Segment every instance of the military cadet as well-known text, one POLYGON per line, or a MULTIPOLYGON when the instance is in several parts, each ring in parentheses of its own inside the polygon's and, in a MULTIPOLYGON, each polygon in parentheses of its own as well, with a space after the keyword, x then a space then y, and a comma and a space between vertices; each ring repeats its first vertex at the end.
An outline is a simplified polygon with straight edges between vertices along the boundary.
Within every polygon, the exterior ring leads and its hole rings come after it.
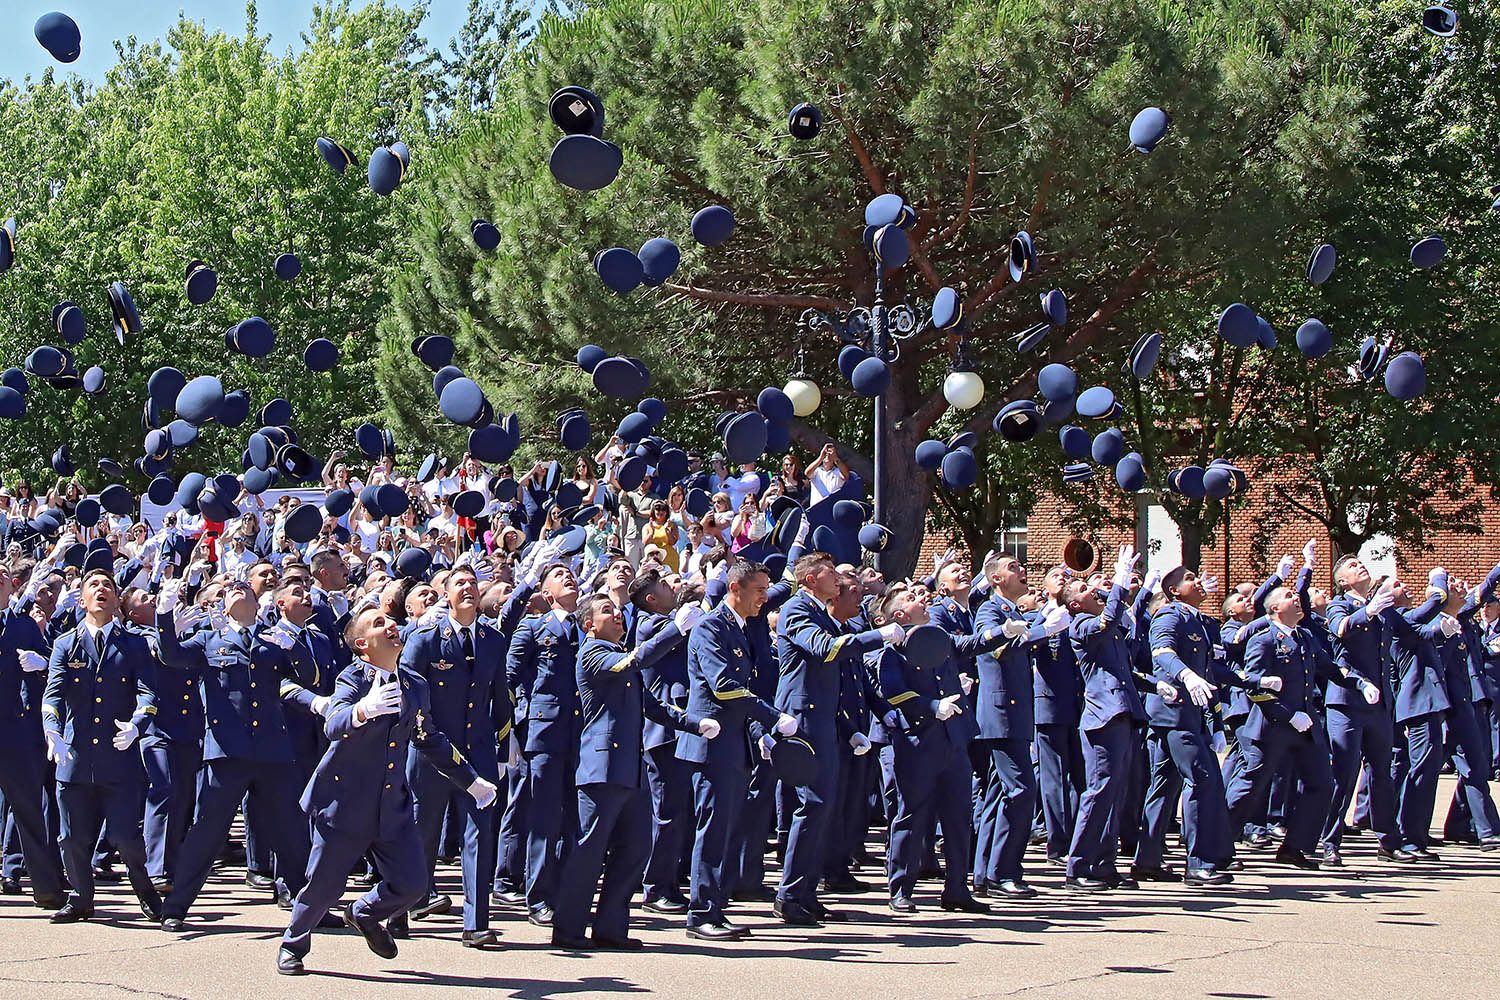
MULTIPOLYGON (((195 670, 174 670, 162 668, 158 656, 153 673, 157 708, 139 742, 147 781, 144 826, 148 870, 159 893, 171 892, 179 847, 193 819, 198 773, 201 765, 204 725, 203 706, 198 691, 199 678, 195 670)), ((154 594, 132 588, 121 594, 126 626, 147 638, 153 654, 157 656, 156 607, 154 594)))
MULTIPOLYGON (((1049 862, 1065 864, 1085 779, 1079 726, 1082 685, 1070 639, 1064 630, 1043 641, 1031 644, 1034 686, 1033 699, 1035 730, 1036 775, 1041 811, 1046 832, 1046 852, 1049 862)), ((1064 590, 1071 574, 1064 564, 1050 568, 1041 587, 1046 600, 1042 613, 1049 607, 1065 607, 1064 590)))
POLYGON ((1490 733, 1492 767, 1491 780, 1500 780, 1500 599, 1492 593, 1482 609, 1481 637, 1483 649, 1483 672, 1481 678, 1483 697, 1475 700, 1476 713, 1482 729, 1490 733))
MULTIPOLYGON (((886 728, 891 741, 898 808, 890 827, 888 867, 891 910, 905 915, 918 911, 913 896, 925 854, 924 837, 935 820, 942 824, 945 879, 939 902, 943 910, 976 913, 989 912, 989 906, 972 898, 968 882, 972 804, 968 745, 978 728, 963 709, 966 692, 958 670, 959 657, 947 645, 939 662, 920 662, 923 651, 887 645, 865 655, 876 663, 883 697, 900 716, 900 725, 886 728)), ((871 622, 878 627, 893 622, 908 630, 929 626, 925 591, 906 585, 893 583, 873 605, 871 622)))
POLYGON ((1357 690, 1369 705, 1378 704, 1382 693, 1377 685, 1338 666, 1309 631, 1299 625, 1304 613, 1300 597, 1285 586, 1274 589, 1265 603, 1272 627, 1255 634, 1245 646, 1245 676, 1263 689, 1252 697, 1252 712, 1242 734, 1245 765, 1226 792, 1232 829, 1247 822, 1284 759, 1292 760, 1297 792, 1289 799, 1285 838, 1275 855, 1277 862, 1314 870, 1320 862, 1313 854, 1327 814, 1333 791, 1327 731, 1321 717, 1323 710, 1318 688, 1320 680, 1357 690), (1282 687, 1273 693, 1262 681, 1266 676, 1280 677, 1282 687))
POLYGON ((712 718, 696 718, 672 705, 664 705, 644 689, 639 670, 680 644, 704 612, 698 604, 678 608, 668 624, 628 654, 621 645, 625 635, 625 620, 608 591, 585 598, 577 612, 585 637, 577 658, 583 723, 576 782, 579 836, 560 877, 552 931, 553 945, 572 950, 637 950, 642 943, 628 934, 630 900, 641 880, 650 851, 650 801, 645 791, 642 739, 644 718, 713 741, 720 733, 720 723, 712 718), (591 922, 588 914, 597 887, 600 896, 591 922), (583 934, 592 922, 592 939, 583 934))
POLYGON ((1011 641, 978 657, 978 749, 989 756, 989 769, 981 802, 973 870, 974 894, 1025 899, 1037 894, 1025 880, 1022 862, 1030 834, 1038 795, 1029 749, 1034 735, 1034 694, 1029 647, 1068 629, 1068 608, 1051 604, 1035 625, 1027 621, 1015 603, 1029 592, 1025 566, 1006 553, 994 553, 985 561, 983 569, 990 593, 975 616, 976 627, 985 632, 1001 632, 1011 641))
POLYGON ((727 573, 725 599, 695 626, 688 641, 689 683, 687 713, 691 718, 711 718, 719 723, 723 738, 710 741, 700 734, 678 732, 677 755, 693 767, 696 836, 692 848, 687 936, 710 940, 738 939, 747 935, 748 929, 729 923, 724 915, 729 842, 746 798, 750 769, 751 742, 745 729, 751 719, 782 736, 794 735, 799 727, 795 716, 779 712, 753 693, 747 685, 754 664, 745 625, 764 606, 770 585, 764 565, 747 560, 736 560, 727 573))
MULTIPOLYGON (((1214 642, 1199 608, 1207 594, 1197 574, 1179 565, 1165 574, 1160 582, 1166 602, 1152 617, 1148 636, 1156 682, 1166 682, 1170 689, 1150 691, 1145 702, 1151 730, 1148 741, 1152 779, 1131 876, 1139 881, 1178 881, 1162 862, 1167 829, 1181 796, 1187 862, 1182 878, 1188 886, 1213 886, 1233 880, 1227 870, 1234 855, 1220 767, 1211 743, 1205 719, 1219 687, 1246 685, 1231 671, 1214 642)), ((1268 677, 1262 682, 1272 689, 1280 687, 1280 678, 1268 677)))
POLYGON ((314 582, 311 592, 313 610, 312 623, 332 644, 335 664, 339 670, 351 663, 352 655, 343 642, 343 628, 349 612, 349 602, 344 590, 349 586, 348 568, 340 552, 334 549, 326 549, 313 554, 309 565, 314 582))
POLYGON ((480 809, 490 807, 498 793, 494 784, 483 779, 432 723, 428 685, 423 676, 399 664, 402 650, 397 624, 377 608, 366 606, 349 616, 343 640, 357 660, 339 674, 329 710, 326 730, 330 744, 301 797, 301 808, 312 818, 313 835, 307 883, 298 896, 277 954, 277 971, 284 975, 302 975, 313 931, 343 892, 350 869, 368 853, 374 858, 382 877, 374 887, 343 909, 343 921, 360 933, 373 953, 388 960, 397 956, 397 945, 384 923, 426 897, 430 883, 430 869, 416 824, 407 773, 409 747, 420 753, 454 786, 466 790, 480 809))
POLYGON ((310 591, 300 580, 292 579, 278 584, 272 593, 275 607, 279 615, 278 625, 260 632, 261 639, 283 649, 279 671, 292 704, 299 706, 303 711, 288 713, 287 720, 295 759, 307 783, 327 747, 323 717, 312 710, 312 700, 331 695, 338 672, 333 641, 314 624, 314 608, 310 591))
MULTIPOLYGON (((508 739, 512 718, 512 702, 504 671, 505 645, 501 631, 478 620, 478 578, 472 567, 460 564, 446 574, 447 614, 435 623, 413 631, 401 654, 402 669, 427 680, 431 721, 486 782, 499 784, 498 746, 508 739)), ((494 811, 472 800, 464 803, 462 870, 464 894, 462 945, 482 949, 497 944, 497 935, 489 926, 489 906, 497 843, 494 811)), ((407 779, 413 793, 415 816, 431 872, 436 863, 442 824, 451 796, 451 784, 420 751, 410 754, 407 779)), ((424 917, 447 908, 435 892, 410 915, 424 917)), ((523 608, 531 595, 530 581, 516 596, 516 604, 523 608)))
POLYGON ((780 671, 776 699, 777 709, 797 719, 798 731, 813 747, 817 768, 813 782, 795 789, 796 804, 791 818, 782 877, 773 909, 788 925, 817 926, 822 920, 841 920, 844 915, 827 909, 817 899, 829 820, 828 810, 837 791, 838 737, 836 719, 840 679, 839 656, 860 656, 882 643, 899 642, 904 629, 894 622, 856 634, 846 634, 829 612, 829 604, 839 595, 840 579, 830 555, 816 551, 798 558, 792 573, 801 589, 780 609, 777 626, 777 649, 780 671))
POLYGON ((55 763, 60 824, 59 842, 64 870, 72 887, 67 901, 50 919, 55 924, 91 919, 94 911, 94 876, 91 858, 102 825, 125 867, 144 916, 153 921, 161 920, 161 900, 146 869, 145 847, 140 830, 140 758, 134 744, 157 708, 151 687, 153 657, 144 637, 127 631, 117 619, 120 599, 112 573, 97 568, 85 574, 79 600, 85 617, 76 628, 62 635, 52 649, 41 714, 49 758, 55 763))
MULTIPOLYGON (((1430 825, 1433 814, 1443 745, 1442 720, 1450 705, 1445 686, 1439 643, 1445 634, 1441 612, 1448 598, 1446 573, 1436 569, 1430 573, 1426 599, 1420 606, 1404 608, 1401 614, 1390 619, 1394 632, 1396 724, 1404 730, 1404 746, 1396 749, 1406 767, 1397 779, 1397 829, 1402 852, 1413 860, 1428 863, 1438 862, 1438 856, 1430 850, 1430 825)), ((1404 590, 1395 593, 1398 608, 1411 600, 1404 590)))
MULTIPOLYGON (((278 894, 285 902, 295 897, 305 880, 310 829, 296 802, 301 781, 282 703, 299 697, 294 685, 277 674, 281 650, 256 638, 258 606, 247 584, 230 580, 221 588, 225 626, 206 628, 184 639, 178 633, 202 623, 203 611, 173 618, 180 597, 177 579, 164 584, 156 605, 160 664, 167 669, 196 669, 199 674, 199 688, 207 721, 196 820, 181 843, 173 887, 164 902, 162 928, 172 932, 183 930, 185 915, 201 890, 242 800, 248 795, 255 799, 274 855, 278 894)), ((321 695, 308 705, 320 714, 328 704, 321 695)))
POLYGON ((1468 594, 1462 584, 1452 586, 1441 617, 1445 637, 1439 647, 1443 665, 1444 684, 1451 704, 1444 720, 1453 749, 1451 760, 1459 782, 1444 827, 1446 837, 1461 840, 1476 840, 1483 851, 1500 850, 1500 820, 1488 787, 1490 768, 1487 734, 1482 737, 1474 712, 1471 649, 1477 654, 1480 641, 1477 628, 1471 622, 1500 581, 1500 566, 1481 585, 1468 594))
POLYGON ((1087 785, 1080 804, 1069 854, 1065 886, 1088 892, 1137 887, 1133 879, 1121 876, 1116 865, 1121 808, 1134 742, 1134 729, 1146 719, 1124 632, 1124 619, 1130 573, 1137 555, 1129 544, 1119 550, 1112 575, 1102 583, 1109 588, 1107 600, 1086 580, 1073 581, 1067 588, 1067 609, 1072 617, 1068 631, 1084 686, 1084 704, 1080 719, 1087 785))
MULTIPOLYGON (((686 913, 688 905, 681 888, 680 871, 692 824, 691 771, 676 755, 676 729, 648 715, 643 724, 643 749, 652 810, 650 854, 643 874, 643 908, 666 915, 686 913)), ((677 608, 677 596, 658 570, 648 569, 636 576, 629 587, 629 599, 636 609, 636 640, 644 644, 669 625, 677 608)), ((686 643, 682 641, 651 662, 642 664, 640 682, 648 694, 663 706, 679 707, 686 703, 688 680, 686 643)))
POLYGON ((1334 868, 1342 864, 1341 846, 1348 812, 1364 764, 1370 804, 1371 826, 1378 838, 1378 856, 1389 861, 1409 862, 1413 859, 1403 851, 1396 823, 1395 792, 1391 769, 1394 736, 1390 676, 1391 638, 1398 626, 1391 620, 1401 614, 1394 606, 1403 587, 1393 578, 1374 588, 1367 566, 1356 556, 1345 556, 1335 566, 1334 576, 1341 593, 1327 604, 1327 619, 1334 659, 1342 669, 1376 686, 1381 691, 1378 703, 1370 706, 1364 697, 1333 684, 1325 693, 1326 718, 1332 757, 1333 794, 1321 837, 1321 863, 1334 868))
POLYGON ((0 641, 0 717, 6 721, 0 728, 0 795, 8 807, 10 827, 14 830, 30 878, 33 900, 38 907, 56 910, 66 902, 55 838, 50 836, 43 806, 48 765, 41 714, 42 695, 48 678, 48 645, 35 621, 11 605, 17 581, 4 566, 0 567, 0 641))
POLYGON ((551 926, 559 866, 573 835, 573 777, 576 770, 580 710, 575 668, 579 634, 573 616, 579 596, 577 582, 568 566, 544 565, 538 590, 550 609, 546 613, 523 619, 512 636, 506 662, 506 680, 516 699, 515 718, 525 720, 525 742, 521 748, 526 774, 526 903, 529 921, 539 926, 551 926))

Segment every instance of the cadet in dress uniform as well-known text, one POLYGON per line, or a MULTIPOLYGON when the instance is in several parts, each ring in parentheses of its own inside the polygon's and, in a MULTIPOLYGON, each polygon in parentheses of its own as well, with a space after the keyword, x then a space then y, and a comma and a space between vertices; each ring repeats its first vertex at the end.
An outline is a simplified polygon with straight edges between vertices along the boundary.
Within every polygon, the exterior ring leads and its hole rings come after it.
POLYGON ((1107 601, 1086 581, 1075 581, 1067 587, 1067 609, 1073 617, 1068 630, 1084 685, 1084 704, 1080 722, 1088 786, 1081 799, 1068 859, 1066 886, 1086 891, 1100 891, 1120 887, 1134 887, 1134 881, 1120 876, 1116 864, 1121 809, 1135 737, 1134 729, 1146 719, 1123 628, 1130 572, 1136 556, 1128 544, 1118 553, 1107 601))
POLYGON ((650 851, 650 799, 645 793, 642 735, 644 719, 711 740, 720 734, 720 724, 712 718, 696 719, 674 706, 662 704, 643 688, 639 670, 677 646, 702 614, 702 607, 693 604, 677 610, 670 622, 629 653, 620 644, 625 635, 624 619, 610 594, 601 592, 584 600, 577 615, 586 637, 577 657, 583 722, 577 777, 578 839, 560 876, 551 943, 566 949, 639 949, 642 943, 628 934, 630 900, 641 880, 650 851), (597 887, 599 903, 590 922, 590 907, 597 887), (583 934, 592 922, 592 940, 583 934))
POLYGON ((307 883, 297 898, 277 956, 278 973, 302 975, 314 928, 343 893, 350 871, 368 852, 378 865, 382 880, 343 910, 344 922, 360 932, 375 955, 394 959, 398 948, 384 923, 427 896, 431 873, 416 824, 407 772, 409 746, 422 754, 453 786, 466 789, 480 809, 492 805, 497 793, 494 784, 483 779, 432 723, 427 681, 420 674, 398 665, 402 648, 397 624, 376 607, 358 611, 347 624, 345 643, 358 658, 338 676, 325 729, 331 742, 302 796, 301 807, 312 819, 313 837, 307 883))
MULTIPOLYGON (((1182 801, 1183 834, 1188 856, 1183 880, 1190 886, 1211 886, 1233 880, 1226 870, 1234 855, 1219 761, 1213 751, 1205 719, 1219 687, 1250 686, 1231 671, 1198 609, 1207 595, 1196 572, 1177 566, 1162 578, 1162 592, 1168 601, 1152 616, 1149 634, 1155 681, 1169 685, 1171 690, 1154 690, 1145 698, 1150 727, 1149 745, 1152 779, 1131 876, 1141 881, 1177 881, 1162 863, 1169 820, 1176 815, 1179 795, 1182 801)), ((1267 680, 1272 687, 1279 686, 1279 679, 1267 680)))
POLYGON ((1014 603, 1028 591, 1025 567, 1013 557, 1001 552, 990 556, 983 565, 990 592, 975 616, 975 626, 983 632, 1003 634, 1011 641, 978 657, 978 744, 990 761, 980 808, 973 874, 975 893, 1028 899, 1037 893, 1025 880, 1022 862, 1030 836, 1038 796, 1029 750, 1034 734, 1034 694, 1029 646, 1067 629, 1067 609, 1053 604, 1036 624, 1028 623, 1014 603))
MULTIPOLYGON (((1070 639, 1063 631, 1031 646, 1034 681, 1033 697, 1038 787, 1041 813, 1046 831, 1046 851, 1049 861, 1065 865, 1076 818, 1079 800, 1086 783, 1079 726, 1082 685, 1070 639)), ((1064 589, 1070 577, 1067 566, 1056 565, 1047 572, 1042 589, 1048 603, 1041 609, 1044 615, 1048 606, 1065 607, 1064 589)))
POLYGON ((551 608, 547 613, 523 619, 511 639, 506 664, 506 680, 516 699, 515 718, 524 720, 523 766, 526 772, 526 901, 529 921, 543 927, 551 924, 560 863, 573 836, 574 784, 581 722, 575 660, 580 638, 573 616, 578 600, 577 580, 565 565, 544 566, 538 590, 551 608))
POLYGON ((689 684, 687 714, 694 718, 711 718, 720 724, 722 737, 711 741, 701 735, 679 731, 676 755, 693 767, 696 836, 692 848, 687 936, 713 940, 744 938, 748 929, 728 923, 724 915, 729 845, 746 798, 752 748, 746 725, 753 720, 783 736, 797 733, 797 720, 789 714, 780 714, 746 686, 754 665, 744 623, 766 603, 770 580, 762 564, 737 559, 729 570, 725 600, 699 622, 690 635, 688 646, 689 684))
POLYGON ((1252 713, 1242 733, 1245 766, 1226 792, 1232 828, 1237 828, 1249 819, 1284 759, 1291 759, 1298 790, 1289 803, 1286 837, 1275 856, 1277 861, 1301 868, 1318 868, 1319 862, 1313 855, 1333 793, 1329 746, 1318 689, 1321 680, 1358 690, 1367 703, 1377 705, 1381 696, 1379 687, 1337 665, 1308 630, 1299 626, 1304 609, 1297 593, 1282 586, 1271 593, 1265 606, 1273 624, 1248 640, 1245 655, 1245 676, 1266 690, 1252 696, 1252 713), (1281 688, 1272 694, 1262 680, 1273 675, 1281 680, 1281 688))
POLYGON ((309 826, 297 803, 302 774, 297 766, 282 703, 295 701, 299 695, 278 673, 282 650, 256 637, 257 603, 248 586, 237 581, 224 584, 222 599, 227 620, 223 629, 207 628, 182 640, 172 617, 179 597, 176 580, 165 583, 158 601, 157 623, 160 661, 165 669, 197 669, 207 724, 197 818, 181 844, 173 887, 163 906, 163 930, 181 931, 184 917, 201 890, 230 829, 236 811, 247 794, 257 800, 265 834, 271 838, 277 879, 287 897, 295 897, 306 878, 309 826))
POLYGON ((1500 818, 1488 788, 1490 766, 1486 735, 1481 737, 1473 706, 1473 682, 1471 676, 1471 647, 1477 654, 1479 644, 1478 629, 1471 622, 1500 578, 1500 570, 1496 570, 1470 595, 1460 586, 1452 587, 1443 612, 1445 638, 1440 644, 1444 681, 1450 703, 1445 719, 1449 739, 1454 748, 1451 758, 1459 782, 1444 827, 1445 835, 1458 839, 1476 839, 1483 850, 1500 849, 1500 818))
POLYGON ((813 747, 817 769, 812 784, 795 788, 796 803, 791 820, 781 880, 774 909, 786 924, 815 926, 822 920, 839 919, 843 916, 822 906, 817 897, 830 817, 828 811, 837 790, 838 737, 836 720, 840 679, 839 658, 844 655, 859 656, 886 641, 898 641, 903 629, 894 623, 856 634, 846 634, 828 611, 829 603, 838 596, 841 580, 828 554, 816 552, 800 557, 792 571, 802 589, 780 610, 777 626, 777 648, 780 670, 775 706, 798 721, 798 731, 813 747))
POLYGON ((147 873, 145 847, 140 830, 141 766, 135 743, 157 706, 151 689, 153 657, 144 637, 127 631, 117 619, 120 601, 112 573, 94 569, 85 575, 79 600, 85 617, 76 628, 60 637, 52 650, 41 714, 49 756, 56 765, 62 862, 72 888, 67 901, 50 919, 57 924, 89 919, 94 909, 93 853, 102 826, 126 867, 129 879, 147 919, 161 919, 161 901, 147 873))
POLYGON ((0 739, 0 789, 30 877, 33 899, 38 907, 57 910, 66 902, 58 853, 42 809, 48 764, 40 709, 47 676, 49 647, 37 623, 11 605, 16 581, 4 567, 0 568, 0 642, 0 739))
MULTIPOLYGON (((1443 637, 1441 611, 1448 598, 1446 573, 1433 571, 1424 603, 1389 619, 1394 628, 1396 722, 1405 732, 1404 747, 1397 748, 1406 764, 1397 784, 1397 827, 1402 852, 1417 861, 1435 862, 1440 859, 1428 849, 1443 745, 1442 720, 1450 705, 1445 687, 1438 641, 1443 637)), ((1398 608, 1409 600, 1404 590, 1397 595, 1398 608)))
POLYGON ((277 586, 274 592, 274 603, 279 614, 281 627, 261 632, 262 636, 284 650, 279 669, 286 695, 303 711, 287 713, 287 721, 295 759, 304 778, 301 784, 305 785, 320 761, 328 743, 324 734, 325 720, 313 708, 313 700, 331 695, 339 671, 333 639, 321 631, 315 623, 314 607, 310 591, 300 580, 293 579, 277 586))
POLYGON ((1401 585, 1392 579, 1373 590, 1369 571, 1355 555, 1342 558, 1335 568, 1335 580, 1342 593, 1328 603, 1327 616, 1334 659, 1342 669, 1378 687, 1381 700, 1370 706, 1362 695, 1332 685, 1325 694, 1326 717, 1332 756, 1333 795, 1321 837, 1323 865, 1337 866, 1342 863, 1341 846, 1347 816, 1364 763, 1371 811, 1370 827, 1377 835, 1379 856, 1390 861, 1411 861, 1402 848, 1396 822, 1396 797, 1391 768, 1394 739, 1390 678, 1391 642, 1400 613, 1394 606, 1401 585))
MULTIPOLYGON (((901 726, 888 728, 898 800, 897 814, 890 826, 888 866, 891 910, 904 914, 918 911, 913 896, 925 854, 924 836, 932 829, 934 819, 943 826, 945 879, 939 905, 945 910, 975 913, 989 912, 989 906, 974 899, 968 886, 968 866, 971 855, 972 775, 967 747, 978 728, 963 708, 965 694, 958 668, 958 655, 947 656, 939 663, 916 663, 902 647, 886 646, 865 655, 876 663, 882 695, 901 717, 901 726)), ((872 624, 894 622, 909 630, 929 624, 925 592, 897 583, 874 603, 872 624)))

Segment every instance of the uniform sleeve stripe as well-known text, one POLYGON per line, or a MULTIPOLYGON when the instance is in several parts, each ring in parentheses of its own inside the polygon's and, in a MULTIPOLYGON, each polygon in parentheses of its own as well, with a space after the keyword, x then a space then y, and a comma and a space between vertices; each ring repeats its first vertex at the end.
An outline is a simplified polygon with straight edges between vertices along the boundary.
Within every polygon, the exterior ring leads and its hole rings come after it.
POLYGON ((635 658, 635 652, 633 651, 621 659, 620 661, 610 668, 610 672, 618 673, 627 670, 633 665, 635 658))
POLYGON ((1249 700, 1253 702, 1265 702, 1277 700, 1274 693, 1266 692, 1265 693, 1249 694, 1249 700))
POLYGON ((54 717, 59 717, 59 712, 55 707, 49 704, 44 704, 41 709, 42 714, 50 715, 54 717))
POLYGON ((157 707, 154 705, 148 705, 141 709, 142 714, 153 716, 157 715, 157 707))
POLYGON ((848 640, 850 636, 840 636, 833 644, 825 658, 825 662, 831 662, 837 658, 841 653, 845 644, 848 640))
POLYGON ((1174 648, 1170 646, 1159 647, 1153 648, 1151 652, 1153 656, 1167 655, 1168 654, 1176 655, 1176 652, 1174 648))
POLYGON ((752 692, 744 688, 738 688, 729 690, 714 690, 711 692, 716 700, 725 701, 737 699, 751 696, 752 692))
POLYGON ((906 691, 888 698, 888 703, 893 706, 898 705, 918 697, 917 693, 913 691, 906 691))

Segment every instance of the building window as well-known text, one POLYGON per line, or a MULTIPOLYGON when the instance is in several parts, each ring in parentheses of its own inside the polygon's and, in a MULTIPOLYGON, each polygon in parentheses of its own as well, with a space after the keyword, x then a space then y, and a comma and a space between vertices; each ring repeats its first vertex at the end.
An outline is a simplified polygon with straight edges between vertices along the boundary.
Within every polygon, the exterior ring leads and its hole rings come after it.
POLYGON ((1027 540, 1028 532, 1026 518, 1008 513, 1002 522, 1005 526, 997 532, 994 546, 996 551, 1013 557, 1024 566, 1027 562, 1028 545, 1027 540))

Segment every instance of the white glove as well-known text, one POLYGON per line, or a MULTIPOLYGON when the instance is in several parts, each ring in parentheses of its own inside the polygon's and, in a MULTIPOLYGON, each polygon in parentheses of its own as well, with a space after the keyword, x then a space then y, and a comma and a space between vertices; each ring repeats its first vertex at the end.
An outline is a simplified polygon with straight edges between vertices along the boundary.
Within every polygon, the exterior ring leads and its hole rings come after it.
POLYGON ((208 612, 196 605, 180 605, 172 611, 173 630, 175 635, 181 636, 202 624, 208 617, 208 612))
POLYGON ((721 732, 721 725, 716 719, 710 718, 703 718, 698 725, 698 734, 706 739, 711 740, 715 739, 721 732))
POLYGON ((228 627, 229 618, 226 612, 220 607, 214 607, 208 611, 208 619, 210 627, 215 631, 221 631, 228 627))
POLYGON ((1216 691, 1215 687, 1191 669, 1184 669, 1180 675, 1180 679, 1186 688, 1193 703, 1200 708, 1206 707, 1215 695, 1216 691))
POLYGON ((1293 557, 1289 554, 1283 556, 1278 564, 1276 573, 1275 575, 1283 581, 1287 580, 1292 570, 1294 563, 1293 557))
POLYGON ((282 622, 261 632, 262 638, 284 650, 289 649, 295 644, 296 640, 287 623, 282 622))
POLYGON ((313 713, 321 717, 326 717, 328 707, 332 699, 327 696, 315 696, 312 700, 311 705, 311 709, 313 713))
POLYGON ((962 708, 959 702, 962 695, 950 695, 940 700, 936 709, 935 714, 939 721, 946 721, 956 715, 962 714, 962 708))
POLYGON ((336 617, 341 617, 349 610, 349 604, 347 596, 342 593, 332 593, 328 594, 327 601, 331 609, 336 617))
POLYGON ((1129 575, 1137 559, 1137 554, 1132 545, 1126 544, 1119 549, 1114 567, 1113 582, 1117 584, 1128 584, 1129 575))
POLYGON ((55 609, 55 614, 60 614, 76 608, 80 594, 79 586, 75 584, 64 591, 57 602, 55 609))
POLYGON ((468 793, 472 796, 479 809, 485 809, 495 802, 498 792, 496 785, 481 777, 477 777, 467 788, 468 793))
POLYGON ((882 723, 888 730, 900 730, 900 718, 898 714, 895 710, 889 710, 882 717, 882 723))
POLYGON ((1069 611, 1064 605, 1053 604, 1048 606, 1044 612, 1040 623, 1048 636, 1053 636, 1069 628, 1072 619, 1069 611))
POLYGON ((1368 705, 1374 705, 1378 704, 1380 700, 1380 691, 1378 687, 1369 681, 1361 680, 1359 683, 1359 689, 1368 705))
POLYGON ((156 609, 158 613, 171 613, 178 605, 182 584, 180 580, 174 579, 165 582, 162 586, 157 598, 156 609))
POLYGON ((362 718, 366 721, 376 717, 400 712, 401 703, 401 686, 393 679, 390 683, 383 683, 378 679, 356 705, 356 719, 362 718))
POLYGON ((956 558, 956 551, 951 547, 941 553, 935 553, 933 559, 933 577, 940 575, 942 569, 956 558))
POLYGON ((798 722, 795 717, 782 712, 774 726, 774 730, 777 735, 790 737, 796 734, 798 730, 798 722))
POLYGON ((1176 687, 1170 682, 1164 680, 1160 680, 1155 683, 1156 692, 1163 701, 1169 704, 1174 704, 1178 699, 1178 692, 1176 687))
POLYGON ((71 751, 61 734, 50 730, 44 730, 47 746, 47 758, 56 764, 60 764, 72 759, 71 751))
POLYGON ((1309 568, 1314 565, 1315 557, 1315 539, 1310 539, 1304 546, 1302 550, 1303 568, 1309 568))
POLYGON ((763 759, 768 761, 772 759, 772 750, 774 746, 774 740, 772 736, 768 734, 762 737, 758 742, 760 754, 763 759))
POLYGON ((1162 574, 1158 569, 1151 569, 1143 580, 1142 589, 1149 593, 1154 593, 1162 574))
POLYGON ((1218 592, 1219 588, 1219 579, 1215 576, 1202 577, 1200 581, 1206 594, 1213 594, 1218 592))
POLYGON ((972 693, 974 683, 974 679, 966 673, 960 673, 959 678, 960 686, 963 693, 966 696, 972 693))
POLYGON ((1002 624, 1001 629, 1002 633, 1008 638, 1014 640, 1025 636, 1029 633, 1030 628, 1026 621, 1019 619, 1008 619, 1002 624))
POLYGON ((1290 723, 1295 730, 1299 733, 1305 733, 1312 727, 1312 719, 1308 714, 1302 711, 1298 711, 1291 716, 1290 723))
POLYGON ((1439 621, 1440 629, 1445 636, 1450 638, 1458 634, 1461 629, 1460 624, 1456 618, 1445 613, 1440 616, 1439 621))
POLYGON ((701 604, 690 604, 677 609, 673 617, 674 623, 680 632, 686 634, 701 620, 705 613, 701 604))
POLYGON ((1446 576, 1446 570, 1441 567, 1434 567, 1429 571, 1428 578, 1428 586, 1436 586, 1440 578, 1446 576))
POLYGON ((883 641, 892 645, 899 645, 903 643, 905 638, 905 630, 899 623, 890 622, 878 628, 883 641))
POLYGON ((1262 676, 1258 683, 1260 689, 1272 692, 1280 692, 1283 688, 1283 680, 1278 676, 1272 675, 1262 676))
POLYGON ((48 670, 48 659, 35 651, 24 649, 17 649, 17 655, 20 666, 23 672, 36 672, 48 670))
POLYGON ((718 562, 706 579, 711 582, 727 582, 727 578, 729 570, 728 559, 718 562))
POLYGON ((1391 581, 1387 580, 1370 599, 1366 606, 1367 616, 1373 617, 1381 614, 1394 605, 1394 592, 1390 585, 1391 581))
POLYGON ((113 739, 113 746, 118 751, 124 751, 129 749, 139 736, 139 729, 132 721, 121 721, 117 720, 116 724, 118 732, 113 739))
POLYGON ((849 739, 849 743, 855 756, 862 756, 869 752, 871 745, 870 741, 864 734, 856 732, 851 735, 849 739))
POLYGON ((418 626, 428 626, 434 624, 442 618, 447 612, 446 598, 436 603, 419 617, 418 622, 418 626))

